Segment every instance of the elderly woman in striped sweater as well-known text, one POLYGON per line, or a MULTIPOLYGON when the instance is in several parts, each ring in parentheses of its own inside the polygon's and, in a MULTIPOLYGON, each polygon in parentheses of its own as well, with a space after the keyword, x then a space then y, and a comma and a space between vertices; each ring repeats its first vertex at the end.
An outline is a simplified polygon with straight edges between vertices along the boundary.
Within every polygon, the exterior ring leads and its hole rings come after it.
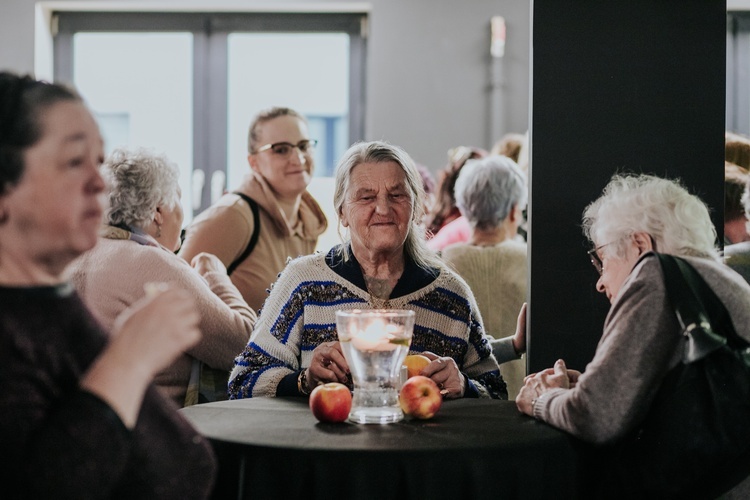
POLYGON ((419 174, 411 158, 401 148, 382 142, 356 143, 344 155, 337 168, 334 204, 342 226, 349 230, 347 241, 324 254, 301 257, 289 263, 273 287, 246 349, 236 358, 229 384, 229 398, 306 395, 318 384, 330 382, 348 382, 350 373, 336 335, 335 314, 337 310, 394 308, 413 310, 417 315, 410 352, 423 354, 432 360, 420 373, 433 379, 447 398, 476 397, 507 398, 507 390, 482 325, 481 317, 474 298, 467 284, 426 248, 420 228, 423 190, 419 174))

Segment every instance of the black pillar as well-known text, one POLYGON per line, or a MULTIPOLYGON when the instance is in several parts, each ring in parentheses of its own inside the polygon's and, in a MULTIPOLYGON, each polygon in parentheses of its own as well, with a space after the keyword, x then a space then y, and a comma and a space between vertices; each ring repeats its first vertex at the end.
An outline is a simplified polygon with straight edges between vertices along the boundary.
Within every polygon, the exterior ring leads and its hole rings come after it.
POLYGON ((558 357, 567 360, 568 366, 581 370, 592 358, 609 305, 606 298, 595 291, 596 274, 588 259, 586 242, 581 230, 581 215, 586 205, 595 199, 614 172, 642 172, 682 179, 685 185, 708 204, 721 239, 723 222, 723 157, 725 96, 726 6, 724 1, 690 0, 611 0, 603 2, 584 0, 532 0, 532 94, 530 182, 530 293, 528 359, 531 372, 551 366, 558 357))

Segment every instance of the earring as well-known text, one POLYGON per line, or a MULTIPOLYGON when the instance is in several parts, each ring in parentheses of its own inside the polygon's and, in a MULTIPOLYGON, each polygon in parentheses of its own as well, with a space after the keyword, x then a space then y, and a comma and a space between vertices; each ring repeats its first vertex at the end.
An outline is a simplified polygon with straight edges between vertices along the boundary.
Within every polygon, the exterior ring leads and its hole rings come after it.
POLYGON ((157 223, 157 229, 156 238, 161 237, 161 224, 157 223))

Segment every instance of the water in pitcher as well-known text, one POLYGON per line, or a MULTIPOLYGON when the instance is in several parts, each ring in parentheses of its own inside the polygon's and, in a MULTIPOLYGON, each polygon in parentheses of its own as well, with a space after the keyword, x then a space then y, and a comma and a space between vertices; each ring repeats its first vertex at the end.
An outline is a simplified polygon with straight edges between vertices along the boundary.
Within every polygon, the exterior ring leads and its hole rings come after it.
POLYGON ((401 384, 402 365, 410 347, 415 319, 415 312, 408 310, 362 310, 336 311, 337 334, 350 369, 354 386, 354 392, 349 420, 358 423, 375 423, 382 424, 400 421, 404 417, 398 403, 398 395, 401 384))
POLYGON ((399 406, 398 397, 402 364, 409 350, 409 339, 393 338, 384 349, 381 345, 378 350, 357 348, 356 341, 345 341, 341 343, 344 354, 351 371, 354 384, 354 395, 350 420, 359 423, 388 423, 398 421, 403 418, 403 414, 399 406))

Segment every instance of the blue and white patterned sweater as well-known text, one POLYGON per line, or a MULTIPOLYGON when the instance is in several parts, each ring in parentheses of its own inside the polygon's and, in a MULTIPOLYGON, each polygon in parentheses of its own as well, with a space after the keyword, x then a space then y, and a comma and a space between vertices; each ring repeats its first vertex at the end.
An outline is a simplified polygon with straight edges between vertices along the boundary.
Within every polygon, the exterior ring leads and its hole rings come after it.
POLYGON ((444 267, 430 275, 410 261, 389 300, 384 301, 372 298, 366 289, 359 266, 353 257, 346 263, 332 250, 328 255, 322 254, 301 257, 291 261, 280 275, 263 307, 248 345, 236 359, 229 381, 229 399, 275 395, 282 379, 310 366, 313 350, 321 343, 338 340, 335 325, 336 310, 380 308, 409 309, 417 313, 410 353, 427 351, 453 358, 462 372, 470 379, 470 392, 479 397, 507 398, 507 390, 484 332, 479 311, 469 287, 458 275, 444 267), (399 289, 406 293, 399 296, 399 289))

